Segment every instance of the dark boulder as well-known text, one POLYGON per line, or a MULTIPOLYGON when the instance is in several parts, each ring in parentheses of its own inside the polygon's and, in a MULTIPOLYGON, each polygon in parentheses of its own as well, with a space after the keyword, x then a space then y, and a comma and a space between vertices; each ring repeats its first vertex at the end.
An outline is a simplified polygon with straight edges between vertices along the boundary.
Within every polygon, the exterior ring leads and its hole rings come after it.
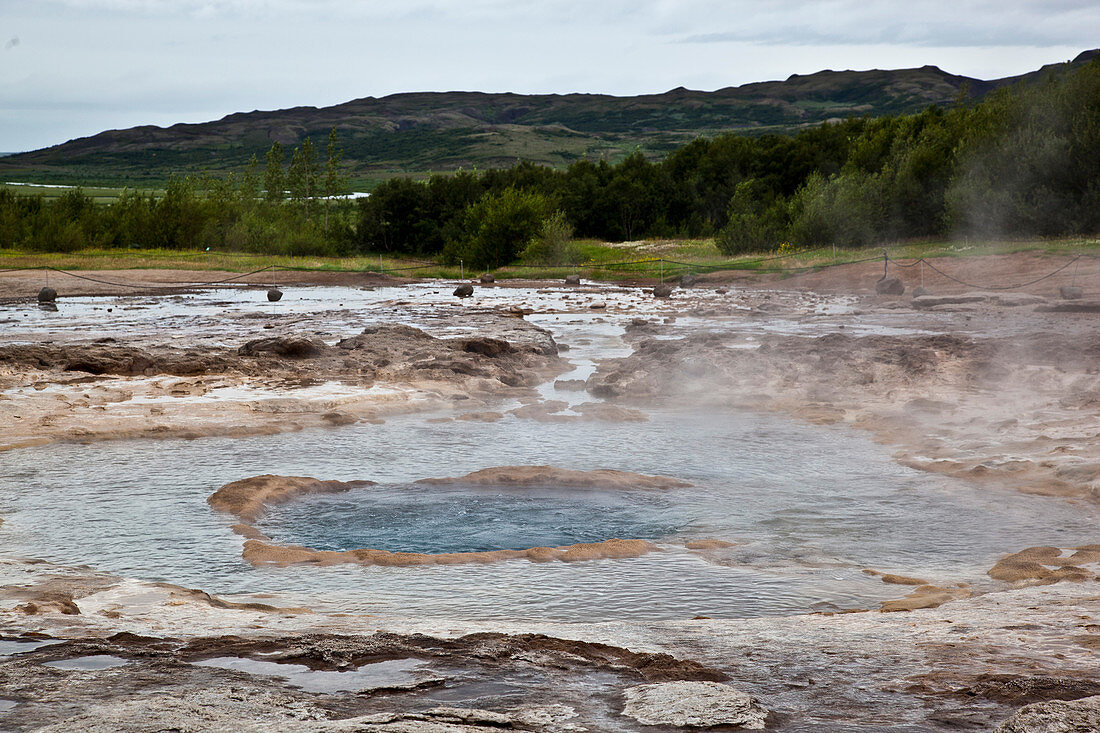
POLYGON ((480 276, 480 282, 483 284, 491 284, 495 283, 495 277, 490 273, 485 273, 480 276))
POLYGON ((277 302, 282 299, 283 294, 281 291, 275 288, 272 288, 267 291, 267 299, 271 302, 277 302))
POLYGON ((238 353, 243 356, 277 355, 289 358, 309 358, 323 355, 330 350, 321 340, 301 337, 270 337, 249 341, 238 349, 238 353))
POLYGON ((899 278, 895 277, 886 277, 876 281, 875 288, 876 293, 884 295, 902 295, 905 290, 905 286, 899 278))
POLYGON ((653 289, 653 295, 657 298, 667 298, 671 297, 672 291, 672 286, 666 283, 658 283, 653 289))
POLYGON ((37 297, 38 303, 53 303, 57 297, 57 293, 55 289, 46 285, 39 292, 37 297))
POLYGON ((575 274, 570 274, 564 280, 565 284, 570 285, 580 285, 581 280, 579 275, 575 274))
POLYGON ((453 295, 460 298, 472 297, 474 291, 473 284, 466 283, 459 286, 454 290, 453 295))
POLYGON ((456 340, 456 345, 463 351, 469 353, 474 353, 489 357, 495 357, 505 354, 512 353, 516 350, 508 342, 500 339, 485 337, 472 337, 468 338, 456 340))

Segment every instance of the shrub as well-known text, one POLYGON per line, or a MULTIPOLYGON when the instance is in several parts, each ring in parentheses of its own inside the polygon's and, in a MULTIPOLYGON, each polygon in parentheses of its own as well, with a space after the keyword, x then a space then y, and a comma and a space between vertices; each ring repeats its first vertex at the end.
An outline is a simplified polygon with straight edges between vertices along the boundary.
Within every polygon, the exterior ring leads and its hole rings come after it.
POLYGON ((523 262, 533 264, 558 265, 573 263, 578 259, 576 249, 572 244, 573 229, 562 211, 556 211, 544 220, 538 234, 530 240, 521 255, 523 262))

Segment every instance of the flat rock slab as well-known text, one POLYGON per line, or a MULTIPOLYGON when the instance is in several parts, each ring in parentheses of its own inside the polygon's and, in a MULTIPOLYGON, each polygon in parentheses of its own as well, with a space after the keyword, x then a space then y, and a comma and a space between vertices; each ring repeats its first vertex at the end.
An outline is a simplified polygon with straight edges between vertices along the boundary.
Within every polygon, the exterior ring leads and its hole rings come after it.
POLYGON ((722 683, 701 681, 677 681, 636 686, 625 690, 624 695, 626 701, 623 714, 645 725, 662 725, 684 727, 738 726, 745 729, 763 730, 770 712, 748 694, 722 683))
POLYGON ((995 733, 1090 733, 1100 730, 1100 696, 1094 696, 1072 701, 1057 700, 1027 705, 1019 710, 1003 723, 995 729, 995 733))
POLYGON ((1010 292, 972 292, 971 293, 944 295, 921 295, 913 298, 911 303, 914 308, 923 309, 929 309, 949 305, 964 305, 980 303, 986 303, 1006 307, 1016 307, 1041 304, 1045 304, 1047 299, 1033 294, 1010 292))
POLYGON ((1082 313, 1100 313, 1100 301, 1092 300, 1090 301, 1080 300, 1078 301, 1061 302, 1047 305, 1041 305, 1034 309, 1038 312, 1082 313))

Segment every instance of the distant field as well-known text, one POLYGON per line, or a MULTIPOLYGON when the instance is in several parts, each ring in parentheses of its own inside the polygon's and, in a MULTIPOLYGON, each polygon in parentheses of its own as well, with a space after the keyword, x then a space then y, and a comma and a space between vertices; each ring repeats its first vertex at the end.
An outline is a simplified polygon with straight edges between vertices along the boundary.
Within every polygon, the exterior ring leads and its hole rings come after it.
MULTIPOLYGON (((56 199, 66 192, 75 189, 78 185, 30 183, 6 181, 0 184, 0 188, 7 188, 19 195, 36 196, 40 195, 45 199, 49 201, 56 199)), ((101 186, 79 186, 85 195, 91 197, 97 204, 109 204, 114 202, 127 187, 101 186)), ((130 188, 144 194, 153 193, 158 196, 164 193, 163 188, 130 188)))
MULTIPOLYGON (((589 278, 610 281, 670 278, 685 272, 703 273, 724 270, 775 272, 798 272, 807 269, 880 257, 882 248, 793 250, 780 253, 764 253, 731 258, 723 256, 710 238, 686 240, 658 240, 613 244, 581 239, 573 243, 578 253, 576 264, 557 266, 513 264, 494 271, 499 279, 560 278, 575 272, 589 278)), ((130 250, 90 250, 73 253, 44 254, 0 248, 0 269, 46 267, 70 270, 171 269, 247 272, 272 267, 287 270, 310 270, 340 272, 379 272, 413 278, 445 278, 474 277, 479 273, 464 267, 451 267, 429 260, 376 254, 345 257, 295 257, 226 252, 184 251, 148 249, 130 250)), ((1067 238, 1047 240, 901 243, 887 247, 892 259, 903 260, 925 257, 966 257, 1023 252, 1100 255, 1100 238, 1067 238)))

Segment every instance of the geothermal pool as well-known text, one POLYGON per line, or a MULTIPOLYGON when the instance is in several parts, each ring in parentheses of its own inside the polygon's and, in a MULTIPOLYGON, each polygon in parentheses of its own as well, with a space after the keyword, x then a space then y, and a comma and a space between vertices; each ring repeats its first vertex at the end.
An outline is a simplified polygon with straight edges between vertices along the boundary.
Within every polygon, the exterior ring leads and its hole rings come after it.
MULTIPOLYGON (((1068 546, 1091 541, 1095 512, 1069 502, 978 489, 896 465, 887 450, 850 428, 812 426, 772 416, 721 409, 694 411, 665 408, 649 412, 648 423, 538 422, 509 415, 496 422, 429 422, 448 413, 421 413, 365 424, 258 437, 120 441, 31 447, 0 455, 0 552, 199 588, 222 596, 381 616, 574 621, 756 617, 873 606, 909 591, 861 572, 865 568, 921 577, 938 584, 987 582, 984 572, 1004 553, 1038 543, 1068 546), (379 485, 334 495, 314 495, 274 508, 256 526, 277 542, 338 550, 365 547, 397 551, 442 552, 520 548, 638 537, 656 543, 661 551, 631 559, 539 563, 518 560, 482 565, 405 567, 253 567, 241 560, 242 539, 229 529, 236 519, 210 509, 205 498, 226 482, 266 473, 344 480, 370 479, 379 485), (571 469, 606 468, 676 477, 692 487, 650 492, 414 486, 417 479, 461 475, 485 467, 541 463, 571 469), (706 537, 734 543, 730 548, 696 553, 684 544, 706 537)), ((562 379, 584 378, 598 359, 630 353, 621 327, 643 304, 630 292, 608 288, 609 313, 578 312, 561 291, 492 290, 484 300, 541 305, 543 312, 530 318, 573 348, 565 354, 577 368, 562 379)), ((281 312, 309 314, 337 296, 343 310, 323 323, 334 338, 352 334, 374 320, 400 320, 443 334, 451 327, 438 314, 450 285, 363 291, 329 288, 306 289, 281 312)), ((164 319, 210 341, 241 342, 213 315, 228 308, 265 314, 249 291, 221 291, 165 301, 137 297, 118 332, 155 332, 164 319)), ((84 299, 71 305, 71 321, 4 308, 0 319, 27 333, 73 334, 96 323, 107 299, 84 299)), ((710 328, 743 329, 746 349, 761 325, 742 322, 707 323, 710 328)), ((541 396, 576 404, 593 398, 545 386, 541 396)))

